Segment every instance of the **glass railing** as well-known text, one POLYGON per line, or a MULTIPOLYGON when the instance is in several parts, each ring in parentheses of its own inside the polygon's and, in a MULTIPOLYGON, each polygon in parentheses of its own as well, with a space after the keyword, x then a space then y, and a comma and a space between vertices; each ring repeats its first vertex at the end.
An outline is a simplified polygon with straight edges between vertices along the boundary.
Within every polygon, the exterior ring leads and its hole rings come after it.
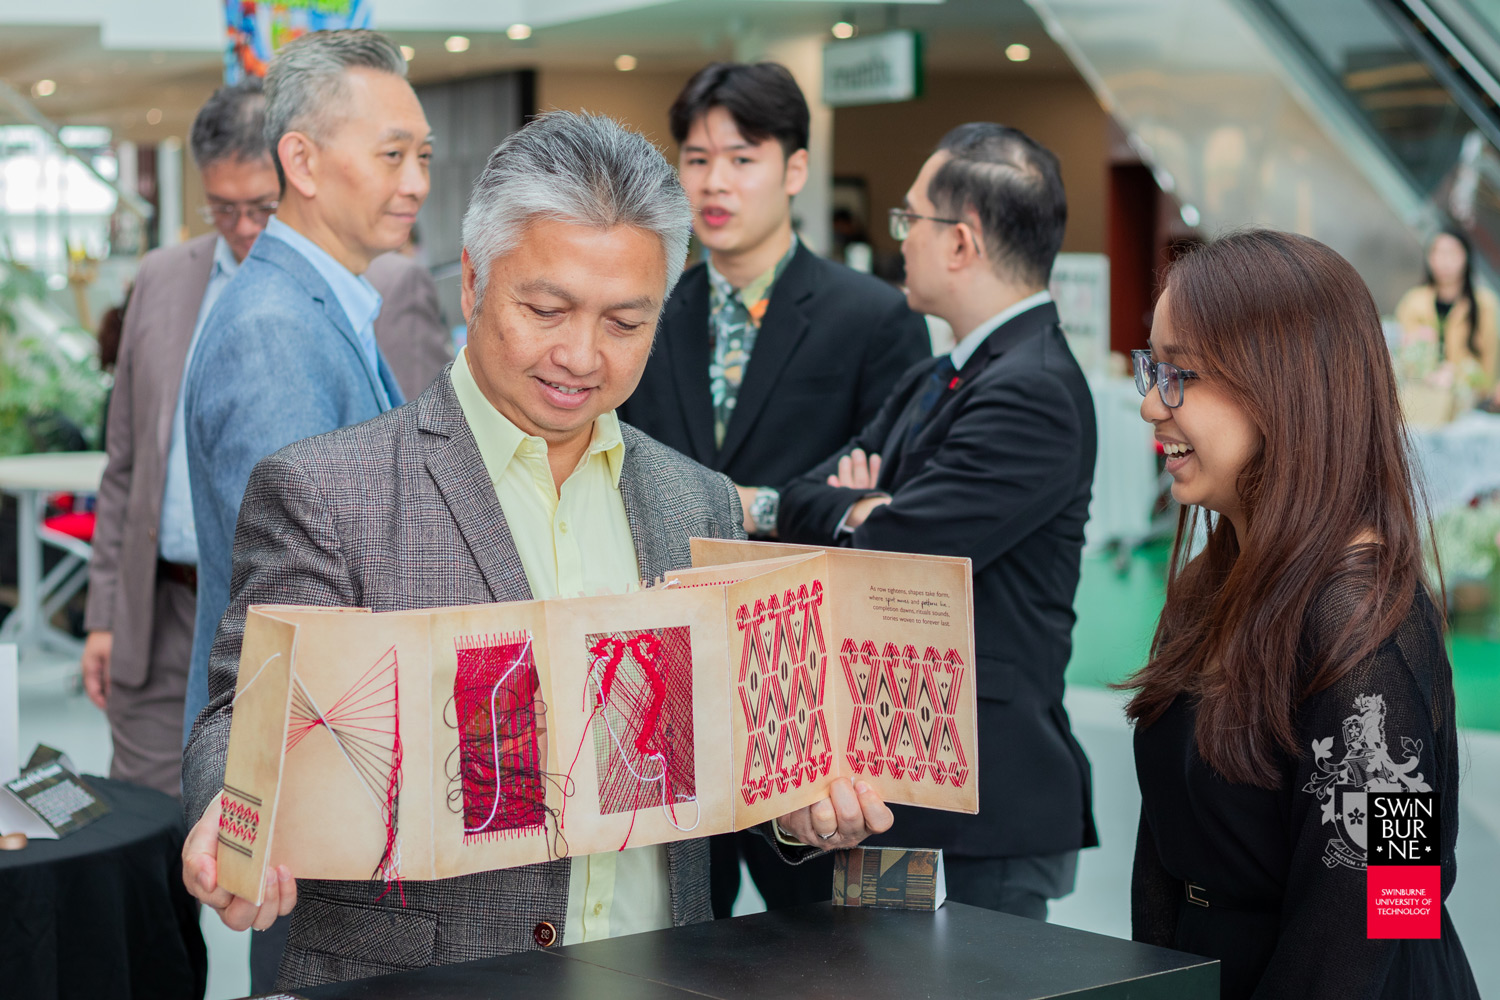
MULTIPOLYGON (((1476 49, 1486 53, 1493 51, 1500 42, 1500 4, 1492 0, 1447 0, 1442 6, 1452 5, 1462 12, 1449 20, 1456 25, 1466 14, 1467 25, 1474 34, 1466 34, 1465 40, 1473 44, 1476 49), (1475 37, 1478 31, 1488 31, 1488 38, 1475 37)), ((1490 67, 1492 71, 1500 70, 1500 65, 1491 62, 1490 67)))
MULTIPOLYGON (((1491 102, 1455 72, 1456 63, 1436 48, 1435 40, 1416 23, 1403 23, 1404 10, 1382 0, 1255 0, 1256 4, 1321 77, 1409 181, 1415 191, 1468 232, 1492 272, 1500 271, 1500 116, 1494 115, 1491 102)), ((1488 15, 1500 21, 1500 12, 1490 10, 1488 15)))

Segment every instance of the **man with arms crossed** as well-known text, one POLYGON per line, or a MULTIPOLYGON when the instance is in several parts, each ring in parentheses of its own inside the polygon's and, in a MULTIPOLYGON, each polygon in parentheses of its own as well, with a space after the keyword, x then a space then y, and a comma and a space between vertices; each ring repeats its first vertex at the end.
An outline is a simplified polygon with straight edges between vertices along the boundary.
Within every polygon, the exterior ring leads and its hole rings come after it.
POLYGON ((1098 843, 1091 814, 1090 765, 1072 734, 1062 700, 1096 451, 1096 422, 1089 388, 1064 338, 1047 286, 1065 226, 1066 205, 1056 157, 1024 134, 995 124, 973 123, 951 130, 919 173, 902 207, 891 211, 892 236, 902 240, 910 304, 949 322, 959 338, 953 352, 907 373, 873 422, 828 461, 786 488, 780 513, 780 537, 789 541, 969 557, 973 560, 981 812, 971 817, 902 809, 899 818, 902 844, 944 848, 950 899, 1044 920, 1048 901, 1073 891, 1078 849, 1098 843))
POLYGON ((86 618, 88 634, 81 662, 86 692, 110 719, 113 750, 110 776, 179 796, 184 702, 192 644, 198 556, 187 465, 182 389, 185 362, 212 308, 276 208, 279 184, 264 139, 264 98, 259 79, 217 90, 194 119, 189 144, 207 196, 203 214, 217 232, 150 252, 141 262, 125 318, 108 419, 108 461, 99 493, 86 618))
MULTIPOLYGON (((367 423, 298 443, 261 462, 250 479, 235 547, 236 592, 212 650, 211 703, 192 733, 185 757, 185 807, 197 821, 184 848, 184 881, 232 927, 267 926, 279 914, 292 913, 292 929, 278 985, 287 988, 663 928, 709 919, 706 840, 689 840, 429 882, 405 880, 402 895, 370 882, 302 881, 280 866, 260 908, 217 887, 218 809, 246 609, 271 602, 402 610, 624 589, 690 563, 690 536, 739 537, 741 513, 733 484, 619 421, 614 411, 640 380, 663 303, 681 272, 690 231, 688 204, 670 167, 645 139, 604 118, 553 112, 530 123, 496 149, 475 188, 464 222, 462 305, 471 334, 457 361, 416 402, 367 423)), ((844 848, 890 826, 890 812, 873 789, 840 779, 828 798, 780 819, 780 836, 796 845, 844 848)), ((787 860, 802 860, 814 847, 787 846, 787 860)))

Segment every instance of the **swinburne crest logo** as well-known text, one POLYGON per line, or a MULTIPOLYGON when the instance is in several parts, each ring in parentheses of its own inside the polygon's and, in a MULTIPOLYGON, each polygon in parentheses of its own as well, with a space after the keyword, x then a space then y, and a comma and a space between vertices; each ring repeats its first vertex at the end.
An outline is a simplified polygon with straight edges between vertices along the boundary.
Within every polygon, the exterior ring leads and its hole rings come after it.
POLYGON ((1401 736, 1399 754, 1393 756, 1387 744, 1384 695, 1376 693, 1354 698, 1354 712, 1341 723, 1342 755, 1335 761, 1332 736, 1311 741, 1316 770, 1303 790, 1318 797, 1322 807, 1321 822, 1333 829, 1322 856, 1325 866, 1366 870, 1367 900, 1367 938, 1438 938, 1441 926, 1441 846, 1438 797, 1419 770, 1423 741, 1401 736))
POLYGON ((1394 759, 1387 746, 1385 727, 1386 709, 1383 694, 1361 695, 1354 700, 1354 713, 1342 722, 1343 756, 1335 763, 1332 736, 1311 743, 1317 770, 1303 790, 1316 796, 1322 804, 1322 823, 1334 827, 1322 859, 1329 868, 1343 866, 1358 870, 1366 867, 1370 841, 1371 794, 1376 793, 1433 792, 1418 769, 1423 741, 1401 736, 1401 760, 1394 759))

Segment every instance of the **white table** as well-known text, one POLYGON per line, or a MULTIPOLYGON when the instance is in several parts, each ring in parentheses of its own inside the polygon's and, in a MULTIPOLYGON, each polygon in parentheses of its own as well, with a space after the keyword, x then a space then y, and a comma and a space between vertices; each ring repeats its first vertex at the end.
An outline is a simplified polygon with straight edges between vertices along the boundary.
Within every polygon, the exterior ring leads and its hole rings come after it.
POLYGON ((1500 489, 1500 415, 1472 411, 1461 415, 1449 424, 1436 428, 1409 427, 1414 473, 1425 486, 1432 516, 1436 518, 1480 496, 1500 489))
POLYGON ((103 452, 71 452, 0 458, 0 490, 17 498, 18 603, 0 626, 0 642, 15 642, 23 656, 30 650, 45 648, 71 655, 81 654, 82 642, 49 624, 51 616, 85 584, 91 547, 88 543, 45 527, 40 523, 46 497, 59 492, 90 494, 98 492, 107 457, 103 452), (43 578, 42 574, 42 545, 46 543, 64 551, 67 556, 43 578))

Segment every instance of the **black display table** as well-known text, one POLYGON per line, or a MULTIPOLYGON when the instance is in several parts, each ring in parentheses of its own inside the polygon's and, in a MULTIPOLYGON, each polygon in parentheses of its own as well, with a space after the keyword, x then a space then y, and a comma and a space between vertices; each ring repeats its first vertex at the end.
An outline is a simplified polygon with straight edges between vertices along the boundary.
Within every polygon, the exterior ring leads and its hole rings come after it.
POLYGON ((1100 1000, 1214 1000, 1220 995, 1218 962, 1153 947, 949 902, 934 913, 832 907, 826 903, 610 940, 296 990, 306 1000, 411 1000, 433 998, 452 1000, 521 996, 534 1000, 557 998, 795 998, 916 998, 1026 1000, 1064 996, 1100 1000))
POLYGON ((206 982, 207 960, 196 908, 181 880, 181 851, 186 830, 180 803, 159 792, 126 783, 90 776, 86 780, 111 806, 113 811, 80 830, 57 841, 33 840, 21 851, 0 853, 0 996, 30 1000, 134 998, 202 998, 206 982))

